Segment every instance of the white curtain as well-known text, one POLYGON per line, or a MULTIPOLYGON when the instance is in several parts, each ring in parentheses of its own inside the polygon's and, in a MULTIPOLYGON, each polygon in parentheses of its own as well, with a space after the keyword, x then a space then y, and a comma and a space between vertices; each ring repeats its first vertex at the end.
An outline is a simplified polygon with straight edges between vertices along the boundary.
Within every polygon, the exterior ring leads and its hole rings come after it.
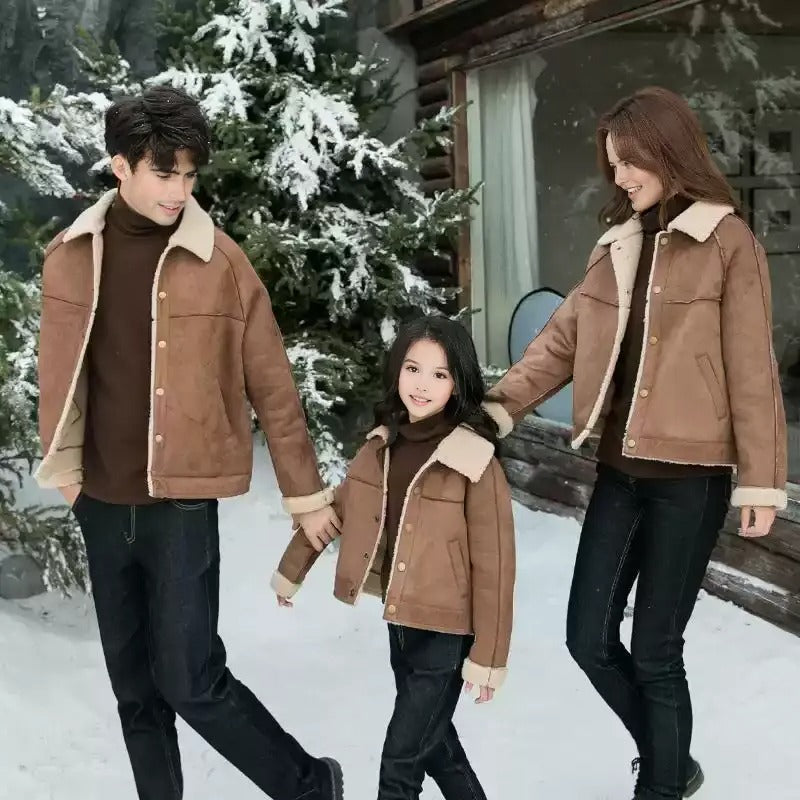
POLYGON ((488 363, 499 366, 508 366, 507 340, 510 318, 517 303, 526 293, 539 286, 537 211, 533 120, 536 106, 535 82, 546 62, 537 54, 513 61, 474 71, 467 76, 470 183, 484 183, 471 226, 471 306, 478 312, 473 315, 473 332, 479 356, 488 363))

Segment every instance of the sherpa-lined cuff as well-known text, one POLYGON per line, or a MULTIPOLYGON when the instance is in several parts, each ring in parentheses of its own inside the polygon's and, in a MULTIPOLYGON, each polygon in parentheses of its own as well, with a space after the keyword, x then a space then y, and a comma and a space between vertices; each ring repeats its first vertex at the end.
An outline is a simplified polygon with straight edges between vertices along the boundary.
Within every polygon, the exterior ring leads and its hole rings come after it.
POLYGON ((730 504, 734 507, 767 507, 781 510, 786 508, 788 501, 787 492, 781 489, 773 488, 743 487, 739 486, 733 491, 730 504))
POLYGON ((275 571, 272 576, 270 583, 271 588, 277 595, 286 599, 290 598, 301 588, 301 584, 294 584, 279 572, 275 571))
POLYGON ((487 414, 495 421, 498 426, 499 432, 499 438, 504 438, 512 432, 514 425, 512 417, 510 415, 500 403, 491 401, 484 401, 482 405, 487 414))
POLYGON ((508 671, 507 667, 486 667, 479 665, 467 658, 466 658, 462 667, 462 676, 463 680, 476 686, 486 686, 496 690, 500 688, 504 682, 508 671))
POLYGON ((324 508, 328 506, 333 502, 334 496, 334 489, 328 488, 310 495, 293 497, 286 497, 282 498, 282 505, 284 510, 291 515, 296 515, 313 512, 324 508))
POLYGON ((34 478, 41 489, 57 489, 71 486, 82 485, 83 481, 83 471, 81 467, 64 472, 44 477, 42 472, 38 470, 34 473, 34 478))

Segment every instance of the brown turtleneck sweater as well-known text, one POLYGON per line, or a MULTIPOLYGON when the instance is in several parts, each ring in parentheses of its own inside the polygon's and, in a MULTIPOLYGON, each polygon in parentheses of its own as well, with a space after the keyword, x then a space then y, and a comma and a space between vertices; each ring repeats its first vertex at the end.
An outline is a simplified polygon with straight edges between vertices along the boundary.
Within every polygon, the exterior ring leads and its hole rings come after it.
POLYGON ((84 465, 83 491, 89 496, 105 502, 124 505, 146 504, 158 502, 149 496, 146 476, 148 453, 151 353, 151 297, 157 264, 180 220, 168 227, 161 226, 137 213, 118 195, 107 214, 103 235, 104 247, 98 308, 87 352, 87 363, 89 371, 88 407, 83 459, 84 465))
MULTIPOLYGON (((659 216, 660 206, 657 205, 641 214, 643 233, 643 243, 631 299, 631 310, 614 374, 614 394, 597 453, 597 460, 635 478, 677 478, 730 472, 731 468, 678 464, 627 457, 623 455, 623 444, 641 357, 644 334, 647 294, 657 234, 662 231, 659 216)), ((671 221, 690 206, 692 201, 677 196, 667 203, 667 220, 671 221)))
POLYGON ((384 596, 388 587, 395 544, 405 499, 414 476, 433 454, 439 444, 456 427, 442 412, 415 423, 407 422, 399 425, 397 438, 390 447, 390 460, 387 484, 387 503, 385 533, 386 547, 381 569, 381 583, 384 596))

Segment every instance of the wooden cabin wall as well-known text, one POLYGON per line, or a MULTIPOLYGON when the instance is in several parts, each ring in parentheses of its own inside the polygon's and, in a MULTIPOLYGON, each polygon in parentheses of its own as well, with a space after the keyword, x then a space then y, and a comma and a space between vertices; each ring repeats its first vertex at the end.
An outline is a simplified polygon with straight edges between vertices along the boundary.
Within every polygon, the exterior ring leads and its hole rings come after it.
MULTIPOLYGON (((780 512, 770 535, 760 539, 746 539, 737 535, 740 521, 739 509, 730 509, 703 586, 711 593, 734 602, 752 613, 800 635, 800 503, 791 498, 788 509, 780 512)), ((514 498, 528 507, 582 520, 594 485, 596 466, 592 445, 585 444, 576 452, 570 447, 571 431, 530 414, 502 443, 501 460, 512 488, 514 498)))

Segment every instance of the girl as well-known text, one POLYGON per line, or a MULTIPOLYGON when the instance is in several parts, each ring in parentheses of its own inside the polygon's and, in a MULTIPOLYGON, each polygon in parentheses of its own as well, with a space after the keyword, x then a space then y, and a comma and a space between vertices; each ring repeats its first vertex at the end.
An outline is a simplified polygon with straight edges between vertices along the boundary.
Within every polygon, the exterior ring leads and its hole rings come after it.
MULTIPOLYGON (((389 723, 381 761, 378 800, 411 800, 419 797, 425 773, 434 779, 446 800, 482 799, 484 793, 460 743, 452 719, 463 683, 480 687, 479 703, 489 701, 505 679, 512 621, 515 551, 510 491, 495 453, 497 428, 482 406, 484 386, 473 342, 460 322, 428 315, 402 327, 389 353, 384 373, 385 398, 376 408, 376 426, 351 463, 346 480, 337 488, 335 505, 343 526, 333 594, 345 603, 354 604, 363 591, 381 597, 389 630, 390 659, 397 690, 394 712, 389 723)), ((302 530, 297 530, 271 582, 281 605, 288 605, 324 545, 311 545, 302 530)))
POLYGON ((786 505, 786 432, 777 367, 772 348, 769 274, 764 251, 738 213, 733 191, 712 161, 701 126, 684 99, 662 88, 646 88, 621 101, 599 122, 596 145, 601 168, 614 192, 601 217, 611 225, 590 256, 586 273, 526 352, 489 395, 503 405, 505 429, 569 381, 574 381, 574 448, 593 434, 600 435, 598 476, 582 529, 570 596, 567 625, 567 647, 605 701, 620 718, 638 746, 636 800, 676 799, 692 795, 704 780, 699 765, 690 756, 692 710, 683 659, 683 636, 730 502, 741 509, 741 536, 766 536, 778 510, 786 505), (630 652, 621 645, 619 630, 629 592, 638 577, 630 652), (731 499, 731 471, 736 467, 738 484, 731 499))

